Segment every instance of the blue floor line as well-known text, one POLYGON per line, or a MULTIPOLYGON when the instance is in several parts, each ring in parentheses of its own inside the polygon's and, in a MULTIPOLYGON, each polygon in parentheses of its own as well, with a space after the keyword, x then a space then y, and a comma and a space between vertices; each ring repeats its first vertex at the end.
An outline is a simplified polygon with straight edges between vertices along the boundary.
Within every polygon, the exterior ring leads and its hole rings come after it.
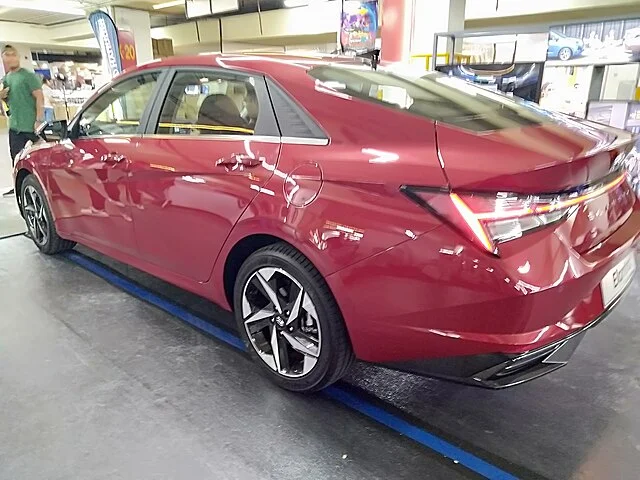
MULTIPOLYGON (((493 465, 423 429, 373 404, 366 399, 348 392, 338 386, 334 385, 327 388, 322 391, 326 396, 346 406, 444 456, 478 474, 488 479, 495 480, 518 480, 515 476, 493 465)), ((97 262, 77 253, 68 252, 65 257, 87 270, 102 278, 108 282, 182 320, 200 330, 211 335, 233 347, 245 351, 245 345, 239 337, 202 319, 176 304, 165 299, 134 283, 104 267, 97 262)))

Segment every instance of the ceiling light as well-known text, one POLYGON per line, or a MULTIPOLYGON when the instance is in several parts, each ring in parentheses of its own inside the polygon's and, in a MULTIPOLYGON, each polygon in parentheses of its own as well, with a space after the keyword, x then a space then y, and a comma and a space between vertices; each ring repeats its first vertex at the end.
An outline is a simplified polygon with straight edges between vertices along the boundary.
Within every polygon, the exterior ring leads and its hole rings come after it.
POLYGON ((40 1, 26 2, 23 0, 0 0, 0 7, 5 7, 30 10, 64 14, 79 16, 85 16, 85 11, 77 6, 77 3, 65 2, 60 1, 55 3, 41 0, 40 1))
POLYGON ((185 0, 175 0, 153 5, 153 9, 156 10, 180 6, 184 6, 185 4, 185 0))

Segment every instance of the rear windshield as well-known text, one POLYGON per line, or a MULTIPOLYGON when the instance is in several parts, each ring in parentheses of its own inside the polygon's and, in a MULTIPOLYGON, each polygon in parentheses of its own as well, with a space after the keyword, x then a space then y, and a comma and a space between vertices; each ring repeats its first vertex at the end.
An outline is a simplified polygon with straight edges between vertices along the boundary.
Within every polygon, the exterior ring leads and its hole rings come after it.
POLYGON ((414 76, 379 69, 375 71, 368 67, 335 65, 326 65, 310 69, 308 73, 326 87, 355 98, 376 103, 389 108, 403 110, 442 123, 477 132, 485 132, 548 123, 552 121, 552 117, 533 105, 520 101, 515 101, 509 97, 486 90, 464 81, 434 72, 414 76))

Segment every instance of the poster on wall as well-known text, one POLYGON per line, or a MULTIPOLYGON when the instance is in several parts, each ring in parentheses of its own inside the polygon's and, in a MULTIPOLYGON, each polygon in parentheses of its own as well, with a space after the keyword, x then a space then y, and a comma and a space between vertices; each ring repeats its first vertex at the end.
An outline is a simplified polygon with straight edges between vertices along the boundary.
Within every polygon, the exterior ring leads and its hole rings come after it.
POLYGON ((460 78, 492 91, 497 91, 533 102, 539 102, 540 89, 543 67, 543 63, 515 63, 513 64, 488 64, 466 65, 455 65, 437 66, 437 70, 450 76, 460 78))
POLYGON ((634 61, 640 61, 640 18, 620 20, 595 22, 554 26, 550 28, 548 43, 547 59, 558 64, 605 64, 626 63, 634 61))
POLYGON ((340 35, 340 41, 343 52, 350 52, 359 54, 373 51, 376 47, 376 39, 378 24, 378 4, 377 0, 371 1, 362 1, 344 0, 342 4, 342 9, 340 35))

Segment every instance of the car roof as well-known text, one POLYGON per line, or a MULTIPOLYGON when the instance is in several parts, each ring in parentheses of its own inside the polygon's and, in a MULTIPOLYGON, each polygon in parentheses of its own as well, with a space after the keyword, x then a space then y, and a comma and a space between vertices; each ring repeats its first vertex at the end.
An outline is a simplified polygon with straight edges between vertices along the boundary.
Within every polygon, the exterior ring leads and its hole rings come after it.
POLYGON ((235 54, 215 53, 204 53, 196 55, 170 57, 165 59, 154 60, 129 71, 127 73, 146 69, 162 67, 214 67, 244 71, 250 73, 264 74, 275 77, 286 77, 292 75, 299 74, 301 69, 305 71, 320 65, 342 64, 363 65, 365 60, 357 58, 340 55, 314 54, 304 55, 291 55, 280 53, 262 53, 258 54, 242 53, 235 54))

